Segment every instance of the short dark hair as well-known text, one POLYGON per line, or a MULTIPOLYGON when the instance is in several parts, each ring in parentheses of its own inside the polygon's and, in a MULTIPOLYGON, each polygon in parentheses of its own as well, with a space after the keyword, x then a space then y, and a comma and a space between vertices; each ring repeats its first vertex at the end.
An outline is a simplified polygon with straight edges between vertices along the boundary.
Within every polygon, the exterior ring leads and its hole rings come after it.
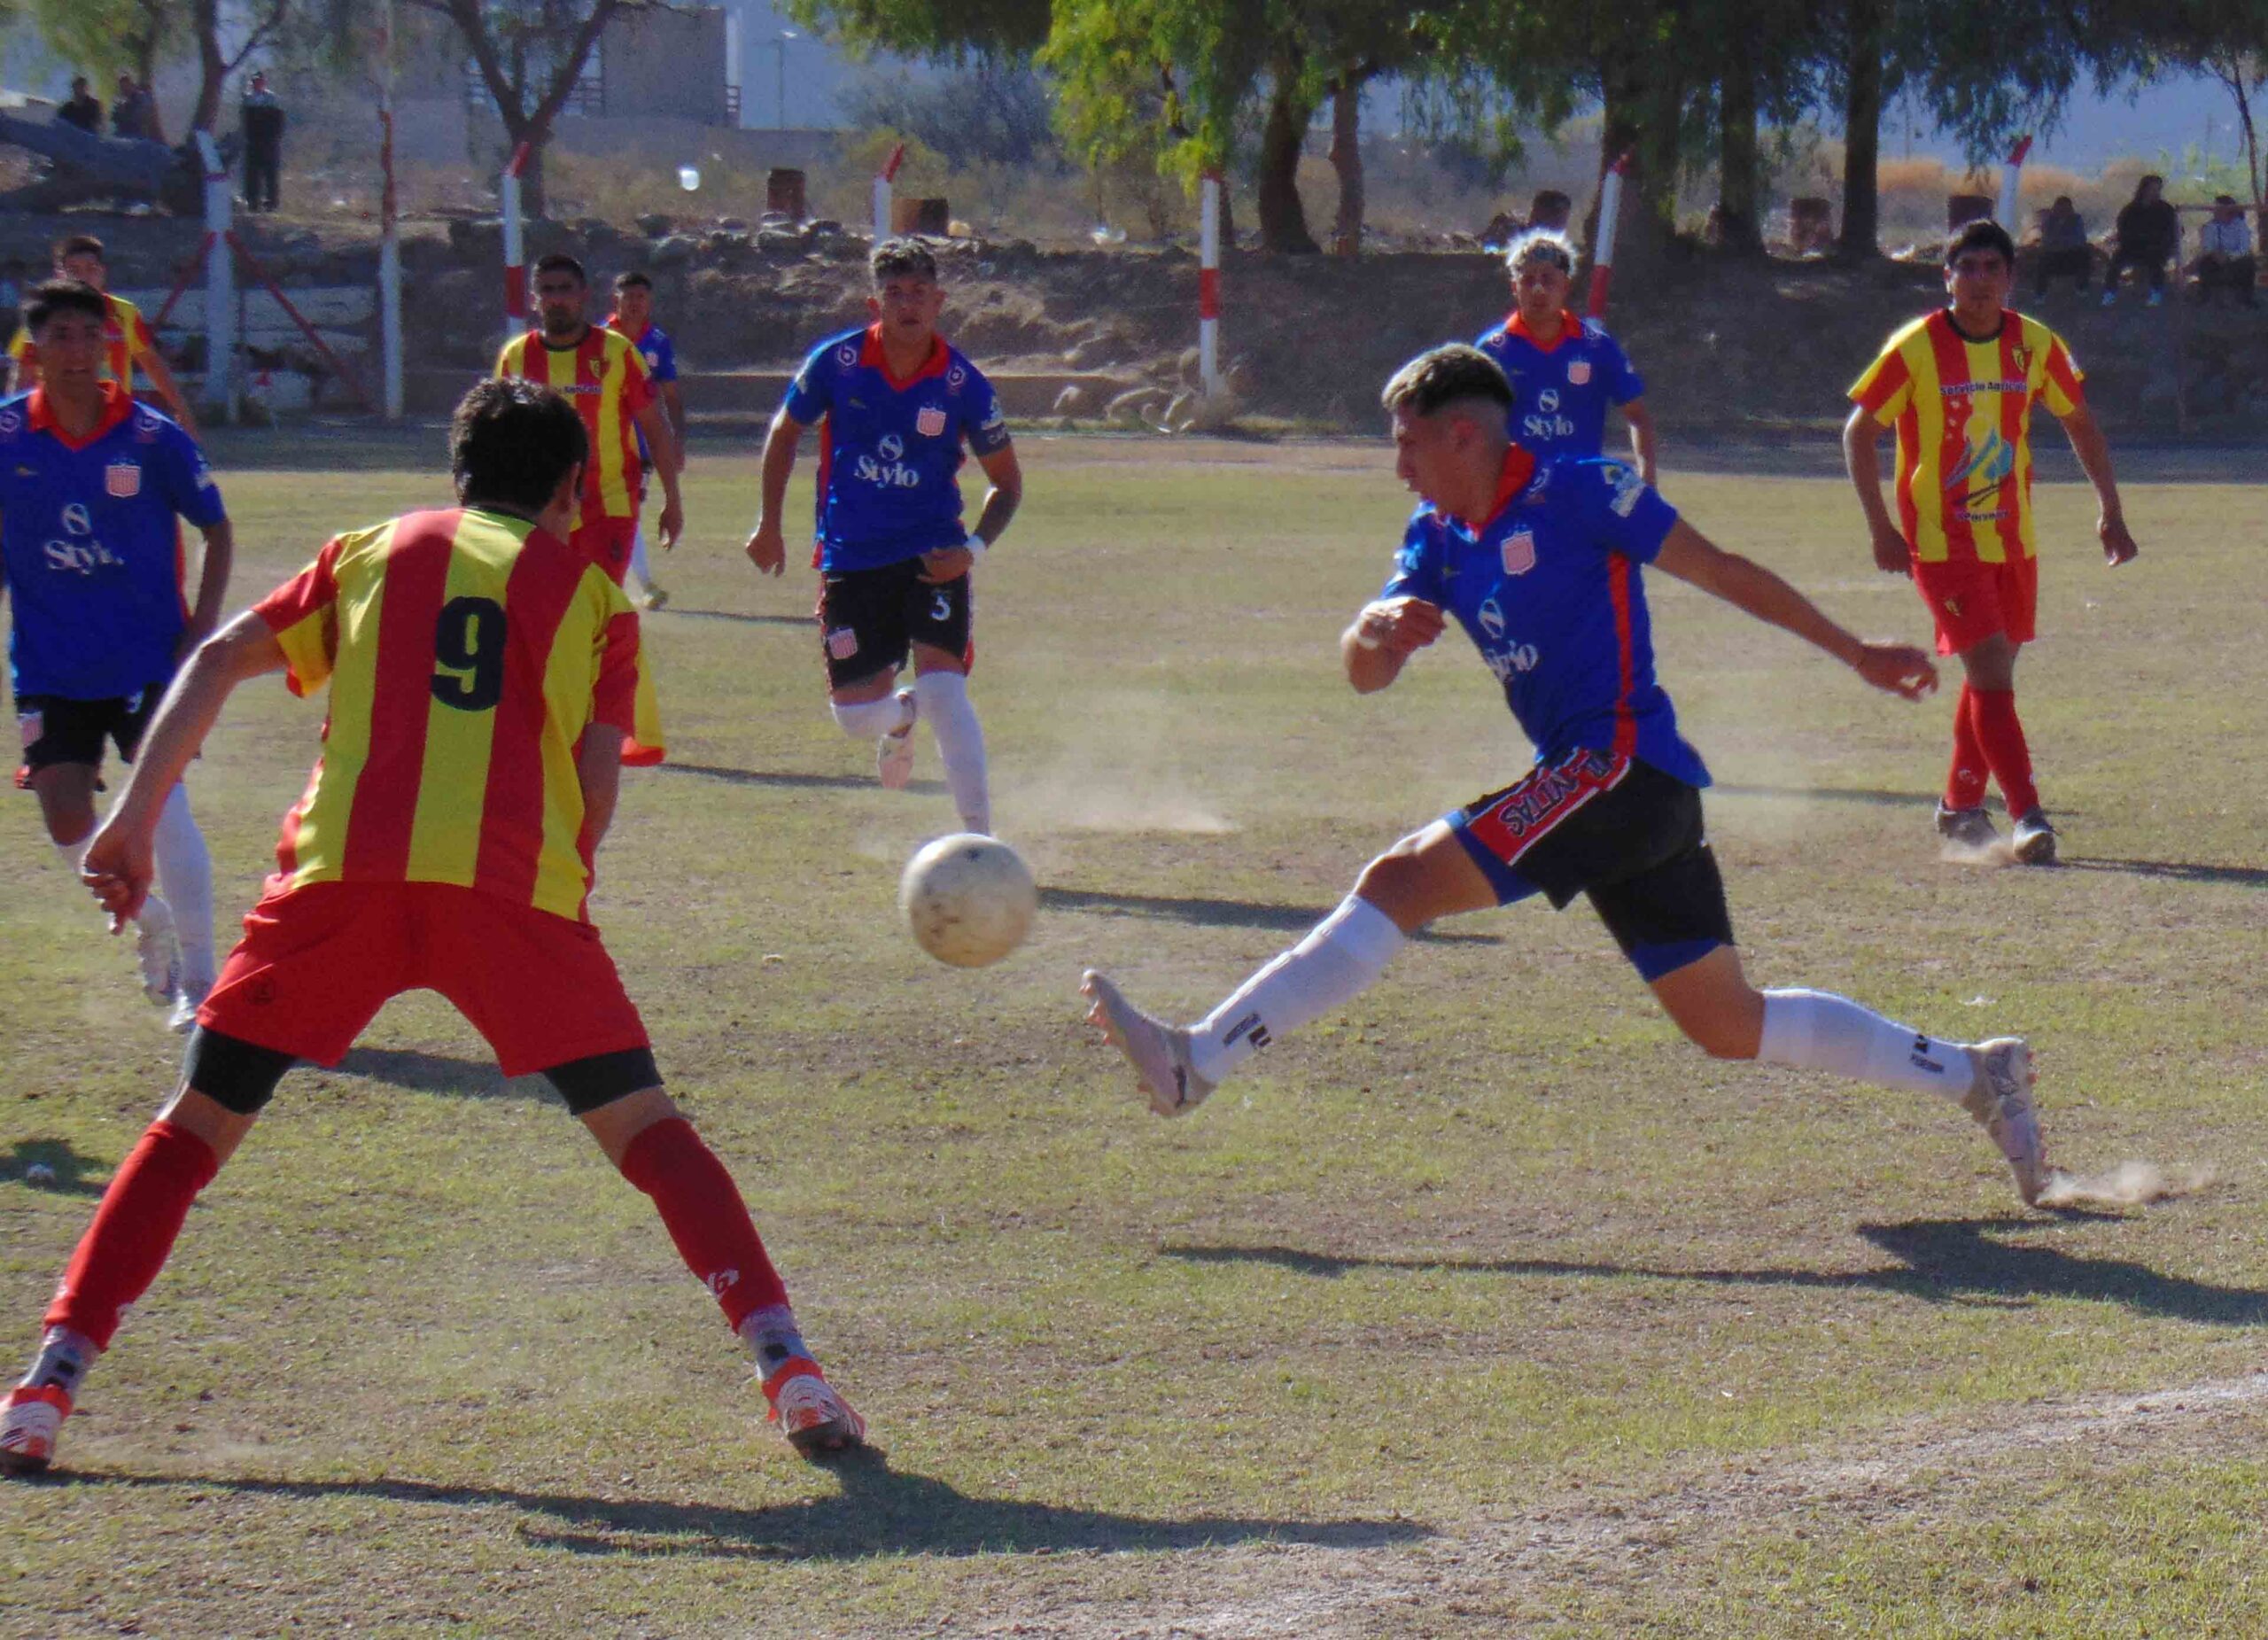
POLYGON ((460 501, 468 505, 494 505, 532 514, 548 506, 566 475, 587 458, 587 439, 579 415, 566 398, 545 385, 525 378, 489 378, 474 385, 456 407, 450 427, 451 467, 460 501))
POLYGON ((586 286, 589 281, 583 265, 575 256, 564 252, 552 252, 539 259, 533 268, 533 276, 539 276, 547 272, 561 270, 571 272, 579 283, 586 286))
POLYGON ((1498 364, 1476 347, 1463 344, 1449 344, 1428 350, 1405 363, 1386 384, 1381 394, 1381 405, 1390 414, 1400 412, 1420 417, 1430 416, 1454 404, 1484 399, 1507 413, 1515 400, 1512 388, 1498 364))
POLYGON ((870 276, 874 284, 879 286, 893 276, 913 276, 934 281, 937 278, 937 266, 933 253, 917 240, 907 237, 892 237, 874 246, 869 256, 870 276))
POLYGON ((34 336, 57 315, 74 312, 87 315, 100 322, 108 319, 108 306, 102 293, 93 286, 77 279, 58 278, 46 281, 35 287, 23 310, 23 327, 34 336))
POLYGON ((66 236, 54 243, 51 253, 54 262, 58 265, 66 258, 80 255, 90 255, 99 262, 105 261, 105 246, 100 239, 88 233, 66 236))
POLYGON ((653 289, 653 282, 649 275, 641 270, 631 270, 617 276, 613 282, 613 288, 617 293, 633 288, 644 289, 649 291, 653 289))
POLYGON ((1991 218, 1978 218, 1965 224, 1947 244, 1944 254, 1944 266, 1953 268, 1963 254, 1972 251, 1992 251, 1997 253, 2009 269, 2015 269, 2016 259, 2015 242, 2006 229, 1991 218))

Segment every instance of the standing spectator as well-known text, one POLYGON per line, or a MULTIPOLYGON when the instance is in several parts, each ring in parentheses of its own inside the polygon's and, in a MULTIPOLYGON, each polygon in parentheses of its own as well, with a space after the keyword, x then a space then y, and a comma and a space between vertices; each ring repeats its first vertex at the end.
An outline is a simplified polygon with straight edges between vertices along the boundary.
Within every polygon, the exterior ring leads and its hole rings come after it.
POLYGON ((244 149, 245 183, 244 195, 247 210, 273 212, 277 206, 280 170, 280 149, 285 121, 284 113, 268 85, 265 71, 254 72, 240 107, 240 128, 244 149))
POLYGON ((2241 206, 2228 193, 2217 195, 2212 216, 2201 230, 2201 254, 2194 266, 2201 301, 2210 300, 2214 289, 2233 289, 2246 307, 2256 307, 2256 265, 2250 232, 2241 206))
POLYGON ((2070 195, 2058 196, 2049 209, 2041 215, 2034 274, 2035 295, 2045 299, 2053 278, 2068 276, 2074 278, 2076 292, 2085 295, 2092 276, 2092 250, 2087 237, 2085 218, 2077 211, 2070 195))
POLYGON ((89 82, 84 75, 74 76, 71 83, 73 96, 58 108, 56 117, 58 122, 68 124, 92 135, 99 135, 103 115, 102 105, 92 95, 89 82))
POLYGON ((2102 306, 2114 305, 2122 269, 2131 266, 2147 270, 2150 286, 2148 306, 2161 306, 2168 265, 2178 256, 2180 229, 2173 205, 2163 198, 2163 177, 2155 175, 2143 175, 2130 203, 2119 212, 2115 226, 2116 241, 2106 277, 2102 306))
POLYGON ((118 78, 111 114, 112 133, 115 137, 143 138, 149 136, 151 104, 146 94, 129 74, 120 73, 118 78))

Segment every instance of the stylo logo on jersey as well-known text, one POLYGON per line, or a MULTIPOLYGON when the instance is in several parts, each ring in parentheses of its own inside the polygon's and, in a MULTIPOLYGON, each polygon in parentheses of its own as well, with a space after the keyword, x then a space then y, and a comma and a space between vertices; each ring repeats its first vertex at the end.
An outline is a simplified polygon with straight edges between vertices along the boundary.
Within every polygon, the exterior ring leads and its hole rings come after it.
POLYGON ((904 446, 902 439, 895 433, 885 433, 878 439, 876 447, 880 461, 874 455, 860 455, 851 469, 857 478, 880 487, 909 489, 919 487, 922 477, 918 470, 903 462, 904 446))
POLYGON ((1525 416, 1522 420, 1522 433, 1531 442, 1542 442, 1573 437, 1577 430, 1571 419, 1560 414, 1560 394, 1557 388, 1547 387, 1540 390, 1537 395, 1537 411, 1525 416))
POLYGON ((60 521, 64 534, 62 539, 52 538, 43 544, 42 555, 51 571, 91 575, 101 567, 122 567, 121 562, 94 535, 90 515, 84 504, 68 503, 61 509, 60 521))

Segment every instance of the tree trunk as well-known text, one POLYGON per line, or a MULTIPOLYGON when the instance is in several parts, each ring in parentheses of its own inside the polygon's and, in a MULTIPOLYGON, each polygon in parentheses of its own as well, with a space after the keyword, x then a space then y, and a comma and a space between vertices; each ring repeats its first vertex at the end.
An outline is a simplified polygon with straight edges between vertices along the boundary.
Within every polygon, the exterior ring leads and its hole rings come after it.
POLYGON ((1297 62, 1279 66, 1271 91, 1258 156, 1257 206, 1262 249, 1274 253, 1314 254, 1321 250, 1308 227, 1296 182, 1305 132, 1314 108, 1299 95, 1297 62))
MULTIPOLYGON (((1658 53, 1621 52, 1600 64, 1599 79, 1603 92, 1601 174, 1619 157, 1628 155, 1612 256, 1619 284, 1627 285, 1632 274, 1657 270, 1666 262, 1674 224, 1678 114, 1682 89, 1676 76, 1666 71, 1658 53)), ((1603 188, 1595 195, 1583 223, 1587 256, 1595 260, 1598 248, 1598 211, 1603 188)))
POLYGON ((1328 155, 1339 179, 1339 199, 1333 230, 1333 254, 1341 257, 1359 257, 1365 206, 1363 167, 1359 147, 1360 98, 1363 81, 1350 70, 1332 92, 1332 143, 1328 155))
POLYGON ((200 70, 199 93, 190 121, 191 130, 216 131, 229 65, 219 45, 219 0, 196 0, 192 17, 200 70))
POLYGON ((1884 103, 1884 59, 1887 19, 1884 0, 1848 0, 1849 54, 1846 66, 1844 214, 1837 256, 1847 264, 1871 260, 1879 255, 1878 210, 1878 168, 1880 128, 1884 103))
POLYGON ((1720 204, 1722 248, 1739 255, 1754 257, 1762 253, 1758 128, 1759 111, 1753 38, 1745 19, 1736 17, 1728 40, 1726 66, 1720 91, 1720 204))

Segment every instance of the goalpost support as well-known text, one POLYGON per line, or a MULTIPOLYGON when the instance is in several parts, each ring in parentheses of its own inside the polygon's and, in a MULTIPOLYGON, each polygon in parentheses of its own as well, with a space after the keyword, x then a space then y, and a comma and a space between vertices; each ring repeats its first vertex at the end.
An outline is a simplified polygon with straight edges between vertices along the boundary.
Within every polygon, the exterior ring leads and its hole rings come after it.
POLYGON ((890 236, 890 218, 894 179, 904 159, 906 144, 899 142, 893 149, 874 179, 872 202, 874 242, 878 245, 890 236))
POLYGON ((1207 173, 1200 184, 1200 378, 1202 393, 1210 400, 1220 389, 1218 340, 1220 306, 1220 211, 1223 180, 1219 173, 1207 173))
POLYGON ((1602 180, 1596 243, 1586 312, 1588 317, 1601 318, 1605 315, 1611 292, 1615 238, 1624 177, 1632 159, 1627 152, 1604 170, 1602 180))
POLYGON ((528 315, 526 275, 522 215, 521 177, 530 158, 530 144, 524 142, 517 145, 500 180, 500 211, 502 230, 504 269, 504 306, 508 331, 524 327, 528 315))
POLYGON ((2021 172, 2034 139, 2029 133, 2018 140, 2010 153, 2000 179, 1996 221, 2014 237, 2021 237, 2016 222, 2021 172))

